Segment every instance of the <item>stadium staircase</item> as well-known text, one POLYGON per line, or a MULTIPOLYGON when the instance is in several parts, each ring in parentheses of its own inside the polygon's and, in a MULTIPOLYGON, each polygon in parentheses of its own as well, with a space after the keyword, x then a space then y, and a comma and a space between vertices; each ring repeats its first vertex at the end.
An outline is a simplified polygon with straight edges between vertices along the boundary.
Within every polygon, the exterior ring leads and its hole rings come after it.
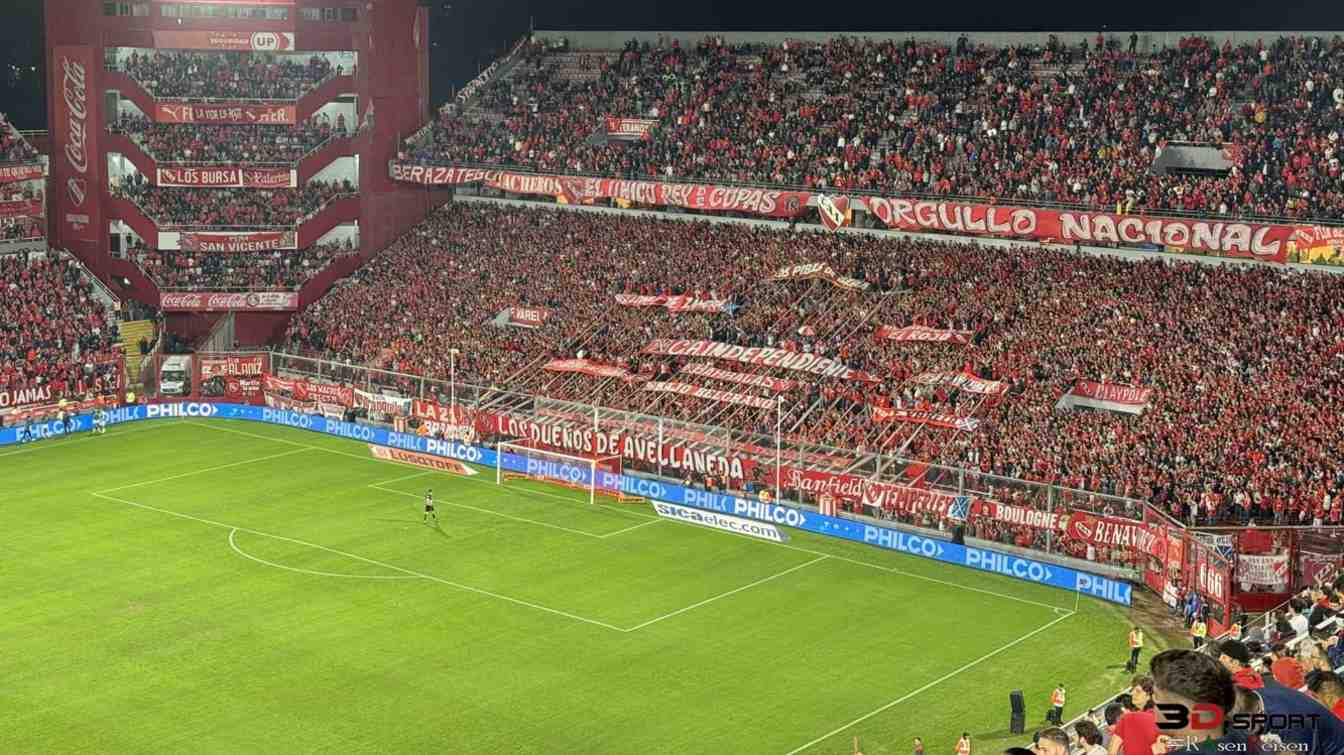
POLYGON ((153 320, 138 320, 136 321, 125 321, 120 324, 119 331, 121 338, 120 345, 125 357, 126 380, 128 385, 138 385, 140 381, 141 354, 139 348, 139 344, 142 338, 152 344, 155 337, 155 326, 153 320))

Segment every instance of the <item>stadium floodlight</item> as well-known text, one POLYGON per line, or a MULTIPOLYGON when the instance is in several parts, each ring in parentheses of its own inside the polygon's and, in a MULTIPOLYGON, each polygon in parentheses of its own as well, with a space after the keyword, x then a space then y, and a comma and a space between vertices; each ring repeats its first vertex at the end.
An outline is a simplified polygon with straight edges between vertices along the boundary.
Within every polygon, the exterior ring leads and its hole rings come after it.
POLYGON ((550 483, 587 491, 589 504, 595 504, 597 495, 609 495, 623 502, 637 500, 623 495, 621 487, 622 477, 622 462, 620 456, 582 457, 536 448, 522 441, 500 441, 496 448, 496 483, 501 486, 510 480, 531 480, 550 483), (522 459, 521 463, 511 462, 506 466, 504 461, 506 453, 522 459))

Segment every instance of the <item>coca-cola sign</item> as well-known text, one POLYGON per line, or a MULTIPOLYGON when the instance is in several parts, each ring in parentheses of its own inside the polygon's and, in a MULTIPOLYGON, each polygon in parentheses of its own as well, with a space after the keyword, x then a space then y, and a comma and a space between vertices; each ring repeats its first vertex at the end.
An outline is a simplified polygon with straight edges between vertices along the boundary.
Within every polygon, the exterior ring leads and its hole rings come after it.
POLYGON ((90 127, 96 120, 97 101, 91 92, 93 67, 93 48, 82 46, 62 46, 53 49, 51 91, 58 93, 53 98, 53 120, 54 154, 59 157, 53 163, 53 182, 64 190, 52 196, 57 204, 55 211, 59 220, 57 242, 64 243, 80 241, 91 242, 98 240, 94 209, 98 200, 98 176, 96 154, 96 130, 90 127))
POLYGON ((293 292, 208 293, 200 292, 177 293, 169 292, 161 295, 160 308, 167 312, 255 311, 293 311, 298 309, 298 294, 293 292))

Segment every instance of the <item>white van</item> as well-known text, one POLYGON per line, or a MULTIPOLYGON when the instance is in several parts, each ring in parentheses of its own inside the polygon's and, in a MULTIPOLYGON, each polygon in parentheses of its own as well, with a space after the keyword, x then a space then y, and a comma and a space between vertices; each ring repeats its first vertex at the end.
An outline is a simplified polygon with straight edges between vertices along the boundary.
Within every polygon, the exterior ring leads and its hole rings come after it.
POLYGON ((161 366, 159 376, 159 395, 185 396, 191 393, 192 381, 192 357, 188 355, 166 357, 161 366))

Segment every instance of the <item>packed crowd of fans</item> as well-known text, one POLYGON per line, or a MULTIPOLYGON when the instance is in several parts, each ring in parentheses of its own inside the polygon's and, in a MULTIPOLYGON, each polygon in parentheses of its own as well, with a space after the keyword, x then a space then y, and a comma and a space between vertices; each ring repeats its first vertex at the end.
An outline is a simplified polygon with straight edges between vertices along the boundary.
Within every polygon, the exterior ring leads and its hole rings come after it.
POLYGON ((114 317, 93 294, 93 287, 78 264, 61 259, 38 259, 30 261, 22 255, 0 256, 0 361, 0 390, 14 391, 49 386, 54 397, 116 390, 120 363, 111 360, 120 354, 117 344, 118 335, 114 317))
POLYGON ((198 189, 160 188, 148 182, 142 174, 134 173, 113 186, 112 193, 137 205, 148 217, 165 226, 209 228, 289 226, 318 211, 329 202, 339 197, 354 194, 357 190, 348 180, 334 181, 311 181, 296 189, 265 190, 255 189, 198 189))
POLYGON ((154 250, 138 244, 130 250, 130 255, 161 290, 189 290, 219 292, 242 291, 287 291, 296 289, 323 269, 334 259, 358 251, 350 244, 343 241, 314 245, 302 250, 279 250, 264 252, 229 253, 196 252, 173 250, 154 250))
POLYGON ((13 127, 4 114, 0 114, 0 163, 11 163, 35 160, 38 156, 36 149, 13 127))
POLYGON ((529 46, 513 70, 484 87, 473 106, 459 115, 449 111, 407 152, 417 161, 494 163, 538 170, 773 183, 883 192, 986 197, 1002 202, 1062 202, 1104 209, 1189 211, 1193 213, 1328 218, 1344 212, 1339 140, 1344 130, 1344 40, 1297 37, 1220 46, 1193 36, 1170 48, 1144 55, 1112 45, 999 47, 850 39, 770 45, 726 45, 711 39, 691 48, 630 43, 622 51, 579 55, 529 46), (1223 148, 1233 167, 1223 174, 1160 173, 1151 164, 1168 141, 1199 142, 1223 148), (657 119, 659 125, 647 141, 591 139, 604 115, 657 119))
POLYGON ((293 126, 275 125, 219 125, 199 124, 187 125, 155 123, 142 116, 123 115, 117 127, 129 136, 148 154, 161 163, 179 162, 236 164, 253 163, 296 163, 311 151, 334 138, 348 135, 344 115, 334 120, 324 115, 293 126))
POLYGON ((154 51, 135 51, 124 61, 124 70, 152 95, 163 98, 190 99, 277 100, 295 100, 330 76, 348 73, 321 55, 284 54, 251 52, 154 51))
MULTIPOLYGON (((727 425, 768 440, 773 434, 775 411, 644 390, 642 384, 542 371, 546 359, 579 356, 651 376, 702 385, 713 381, 677 373, 687 360, 639 352, 654 337, 701 339, 819 354, 871 375, 874 381, 829 379, 735 362, 717 362, 715 366, 799 381, 785 396, 784 428, 790 444, 893 454, 970 469, 966 485, 1005 501, 1016 495, 1008 480, 1015 477, 1080 490, 1068 502, 1083 506, 1091 493, 1151 501, 1184 521, 1233 518, 1292 523, 1339 522, 1344 501, 1344 470, 1331 450, 1344 441, 1338 398, 1344 387, 1344 281, 1330 275, 1124 260, 1027 248, 988 248, 976 244, 768 230, 746 224, 624 217, 578 212, 458 204, 437 214, 304 314, 291 326, 291 346, 367 364, 390 350, 391 369, 446 379, 449 348, 461 349, 457 378, 713 425, 727 425), (1056 411, 1056 402, 1079 378, 1154 388, 1151 406, 1140 417, 1100 411, 1056 411), (616 293, 683 294, 729 302, 731 313, 697 314, 616 305, 616 293), (968 346, 876 339, 877 326, 911 324, 970 332, 968 346), (801 262, 826 262, 837 274, 867 281, 870 291, 857 292, 820 280, 771 280, 776 269, 801 262), (1006 384, 1003 396, 980 395, 915 377, 962 371, 1006 384), (489 326, 499 313, 510 306, 545 308, 550 318, 538 330, 489 326), (894 408, 979 422, 974 428, 940 427, 883 419, 894 408)), ((745 385, 716 387, 772 399, 773 393, 745 385)))

